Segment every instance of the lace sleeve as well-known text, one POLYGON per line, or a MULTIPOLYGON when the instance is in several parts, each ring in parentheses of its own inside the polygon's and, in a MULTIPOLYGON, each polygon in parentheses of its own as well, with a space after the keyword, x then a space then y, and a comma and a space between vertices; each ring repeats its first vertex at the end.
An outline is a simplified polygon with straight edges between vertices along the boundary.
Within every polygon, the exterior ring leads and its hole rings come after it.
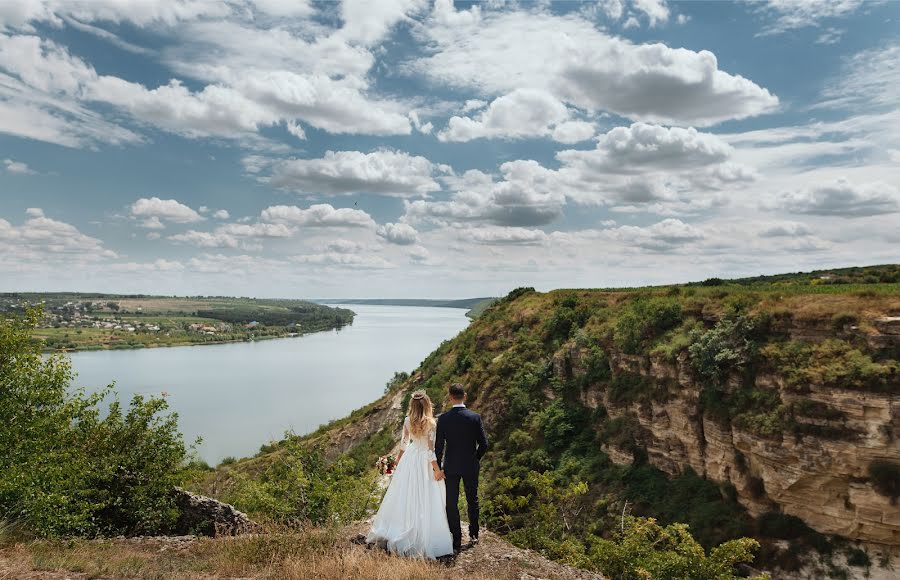
POLYGON ((436 425, 433 425, 429 428, 427 440, 428 442, 428 447, 431 453, 431 461, 438 461, 435 453, 436 425))
POLYGON ((402 436, 400 444, 400 449, 405 451, 405 450, 410 442, 411 437, 410 432, 410 421, 408 416, 404 419, 403 427, 402 436))

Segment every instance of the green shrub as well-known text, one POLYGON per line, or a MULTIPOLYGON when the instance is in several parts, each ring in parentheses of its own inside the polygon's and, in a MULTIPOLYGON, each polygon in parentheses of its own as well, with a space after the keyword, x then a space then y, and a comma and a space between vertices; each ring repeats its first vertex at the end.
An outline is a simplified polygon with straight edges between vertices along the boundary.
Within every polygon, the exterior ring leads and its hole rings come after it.
POLYGON ((640 580, 650 578, 675 578, 691 580, 725 580, 738 578, 734 568, 739 564, 752 562, 754 552, 759 549, 759 542, 749 538, 742 538, 724 543, 707 553, 694 539, 685 524, 673 524, 665 527, 658 525, 654 519, 628 517, 623 520, 623 529, 615 534, 613 539, 592 538, 588 556, 605 575, 618 580, 640 580))
POLYGON ((615 326, 614 337, 616 344, 626 352, 634 354, 640 352, 643 346, 656 337, 677 326, 682 320, 682 307, 678 299, 656 297, 650 298, 639 297, 631 302, 618 318, 615 326))
POLYGON ((346 455, 331 463, 326 460, 321 447, 310 447, 291 435, 282 444, 282 451, 262 474, 253 478, 236 473, 238 479, 223 499, 240 509, 262 519, 269 519, 281 524, 298 526, 311 525, 345 524, 364 517, 368 507, 377 506, 377 499, 374 468, 360 473, 358 461, 346 455))
POLYGON ((867 390, 877 392, 900 393, 900 363, 890 359, 876 361, 846 341, 831 339, 815 345, 796 341, 770 345, 763 349, 763 354, 773 362, 779 372, 783 375, 788 386, 801 390, 813 384, 830 388, 867 390))
POLYGON ((734 319, 725 319, 720 321, 710 330, 695 329, 691 333, 691 344, 689 348, 692 368, 702 377, 718 383, 723 381, 734 370, 748 363, 753 355, 755 346, 751 339, 755 324, 748 318, 741 316, 734 319))
POLYGON ((838 312, 831 318, 832 328, 838 331, 842 330, 847 326, 856 324, 859 322, 859 318, 856 314, 845 312, 838 312))
POLYGON ((99 405, 111 391, 111 386, 94 395, 67 389, 73 376, 68 358, 55 354, 43 359, 38 345, 29 339, 40 317, 40 310, 28 310, 23 318, 0 318, 0 519, 14 519, 39 536, 83 536, 166 533, 178 517, 171 488, 180 483, 187 450, 177 429, 177 416, 167 412, 165 399, 134 397, 126 411, 115 399, 103 417, 99 405))

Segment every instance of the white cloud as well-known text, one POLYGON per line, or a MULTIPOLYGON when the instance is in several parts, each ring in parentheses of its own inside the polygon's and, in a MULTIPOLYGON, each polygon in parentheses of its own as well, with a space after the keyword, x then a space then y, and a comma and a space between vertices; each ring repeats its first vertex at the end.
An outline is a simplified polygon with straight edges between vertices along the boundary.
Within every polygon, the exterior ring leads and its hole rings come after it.
POLYGON ((163 229, 166 227, 157 216, 151 216, 139 222, 139 226, 146 229, 156 229, 154 230, 163 229))
POLYGON ((703 233, 693 226, 677 219, 667 219, 646 227, 634 226, 623 226, 603 231, 608 237, 626 245, 654 252, 668 252, 673 251, 687 244, 701 240, 705 237, 703 233))
POLYGON ((757 11, 767 17, 770 21, 759 34, 764 35, 778 34, 795 29, 819 26, 823 20, 849 16, 866 4, 865 0, 753 0, 757 6, 757 11))
POLYGON ((811 235, 812 231, 806 224, 799 222, 784 221, 771 224, 760 230, 758 234, 761 237, 801 237, 811 235))
POLYGON ((467 178, 456 184, 463 188, 455 193, 449 201, 433 201, 419 200, 406 203, 405 219, 412 221, 431 221, 439 223, 475 221, 507 226, 531 226, 547 224, 561 217, 566 195, 560 191, 556 174, 534 161, 509 161, 500 167, 504 180, 494 183, 489 177, 479 172, 467 172, 467 178))
POLYGON ((36 174, 36 172, 30 168, 26 163, 13 160, 8 158, 3 160, 3 165, 6 171, 10 173, 29 175, 36 174))
POLYGON ((314 9, 309 0, 251 0, 251 3, 256 10, 266 15, 281 18, 305 18, 314 15, 314 9))
POLYGON ((816 44, 822 44, 829 45, 838 43, 842 38, 845 30, 829 27, 820 34, 816 40, 816 44))
POLYGON ((389 269, 397 267, 394 264, 377 255, 364 255, 333 252, 327 253, 299 255, 290 258, 291 262, 315 266, 343 268, 358 269, 389 269))
POLYGON ((461 240, 470 241, 480 244, 493 245, 537 245, 545 243, 549 239, 547 234, 541 230, 518 227, 504 227, 488 226, 475 229, 470 229, 460 232, 459 236, 461 240))
POLYGON ((568 150, 559 152, 556 157, 567 166, 591 173, 633 173, 648 169, 663 170, 691 170, 724 162, 731 156, 733 150, 728 144, 713 134, 699 132, 693 128, 667 127, 636 122, 629 127, 616 127, 599 138, 595 150, 568 150))
POLYGON ((418 240, 418 233, 416 229, 409 225, 404 223, 385 223, 376 230, 377 235, 390 243, 400 245, 410 245, 415 244, 418 240))
POLYGON ((428 4, 426 0, 341 0, 341 14, 344 21, 340 34, 350 42, 357 42, 364 45, 372 45, 382 41, 395 24, 404 19, 410 14, 422 9, 428 4))
POLYGON ((356 227, 371 228, 375 226, 375 222, 369 214, 364 211, 350 208, 335 208, 329 204, 315 204, 306 209, 302 209, 296 206, 281 205, 268 207, 261 212, 261 220, 268 222, 281 223, 303 227, 356 227))
POLYGON ((874 108, 895 109, 900 107, 900 93, 897 89, 900 84, 900 44, 891 44, 886 46, 859 52, 846 59, 840 75, 831 80, 823 93, 824 101, 820 106, 832 108, 847 108, 856 112, 860 109, 867 110, 874 108))
POLYGON ((365 250, 366 246, 358 242, 340 238, 338 239, 332 239, 319 245, 318 248, 323 253, 359 253, 365 250))
POLYGON ((717 59, 712 52, 670 48, 662 44, 636 44, 603 33, 578 15, 559 16, 533 11, 512 11, 484 14, 471 21, 447 25, 437 8, 433 17, 416 32, 434 49, 434 54, 412 61, 406 68, 436 82, 453 87, 473 89, 486 96, 498 96, 519 88, 542 89, 566 103, 588 111, 609 111, 635 120, 704 126, 730 119, 740 119, 775 110, 779 99, 748 79, 719 70, 717 59))
POLYGON ((900 189, 885 182, 873 182, 861 184, 852 183, 843 178, 831 182, 823 183, 786 193, 771 202, 770 206, 794 213, 852 218, 852 217, 871 216, 896 212, 900 211, 900 189))
POLYGON ((117 0, 64 1, 56 0, 13 0, 0 3, 0 30, 4 27, 30 29, 31 22, 42 21, 58 26, 67 18, 85 22, 106 21, 117 23, 127 22, 139 27, 155 24, 173 25, 179 22, 204 17, 225 16, 232 10, 229 4, 202 0, 141 0, 137 2, 117 0))
POLYGON ((555 141, 566 144, 575 144, 589 139, 593 137, 595 132, 595 127, 593 123, 582 121, 566 121, 556 126, 553 130, 552 137, 555 141))
POLYGON ((35 260, 71 260, 75 262, 91 262, 117 256, 114 252, 105 248, 102 240, 83 234, 73 225, 46 217, 41 208, 28 208, 26 214, 30 217, 21 226, 15 226, 4 219, 0 219, 0 242, 4 247, 5 258, 11 258, 23 264, 35 260))
POLYGON ((569 111, 565 105, 546 91, 531 89, 517 89, 496 99, 476 118, 454 116, 449 119, 447 128, 438 134, 439 140, 464 142, 480 138, 518 139, 532 137, 542 137, 554 135, 554 128, 569 120, 569 111))
POLYGON ((334 195, 357 193, 371 193, 395 197, 421 197, 441 188, 432 175, 441 169, 424 157, 386 150, 379 150, 368 154, 357 151, 328 151, 323 158, 315 159, 298 159, 274 161, 270 166, 270 174, 263 178, 272 185, 301 192, 334 195))
POLYGON ((230 218, 230 215, 228 211, 224 209, 219 209, 212 214, 213 218, 221 220, 226 220, 230 218))
POLYGON ((136 218, 157 218, 157 220, 164 220, 176 223, 190 223, 200 221, 204 219, 199 213, 174 199, 161 199, 157 197, 140 198, 131 205, 130 211, 132 216, 136 218))
POLYGON ((168 239, 172 241, 205 248, 228 248, 257 249, 258 245, 253 244, 249 247, 236 237, 220 232, 205 232, 194 230, 189 230, 185 232, 169 236, 168 239))
POLYGON ((635 9, 642 13, 648 18, 650 26, 653 27, 660 23, 667 23, 669 16, 669 9, 666 0, 633 0, 633 5, 635 9))
POLYGON ((289 238, 296 232, 292 228, 284 224, 259 223, 249 224, 233 223, 222 225, 209 232, 190 230, 183 233, 167 236, 172 241, 207 248, 237 248, 253 251, 263 249, 260 240, 264 238, 289 238))

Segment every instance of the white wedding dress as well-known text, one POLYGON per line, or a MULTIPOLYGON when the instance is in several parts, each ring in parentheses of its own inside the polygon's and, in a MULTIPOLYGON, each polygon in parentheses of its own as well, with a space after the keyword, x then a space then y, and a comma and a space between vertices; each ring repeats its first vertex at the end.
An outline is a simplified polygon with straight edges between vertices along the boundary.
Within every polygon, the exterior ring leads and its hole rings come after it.
POLYGON ((453 553, 452 538, 446 517, 446 494, 444 481, 436 481, 431 463, 436 459, 434 452, 435 430, 433 426, 423 437, 411 437, 408 416, 404 422, 401 446, 405 450, 393 474, 366 541, 384 546, 391 552, 403 556, 432 559, 453 553))

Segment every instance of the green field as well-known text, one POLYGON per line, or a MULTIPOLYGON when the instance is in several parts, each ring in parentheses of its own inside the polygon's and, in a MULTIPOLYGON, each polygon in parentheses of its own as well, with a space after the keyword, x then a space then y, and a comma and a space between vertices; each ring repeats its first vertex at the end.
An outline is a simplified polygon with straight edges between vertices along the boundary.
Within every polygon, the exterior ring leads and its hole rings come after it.
POLYGON ((208 344, 292 336, 337 328, 352 323, 354 315, 350 310, 330 307, 300 300, 214 297, 178 297, 73 293, 0 293, 0 312, 11 314, 23 312, 25 308, 39 306, 45 312, 40 327, 35 330, 33 338, 43 342, 44 350, 85 350, 138 348, 208 344))

